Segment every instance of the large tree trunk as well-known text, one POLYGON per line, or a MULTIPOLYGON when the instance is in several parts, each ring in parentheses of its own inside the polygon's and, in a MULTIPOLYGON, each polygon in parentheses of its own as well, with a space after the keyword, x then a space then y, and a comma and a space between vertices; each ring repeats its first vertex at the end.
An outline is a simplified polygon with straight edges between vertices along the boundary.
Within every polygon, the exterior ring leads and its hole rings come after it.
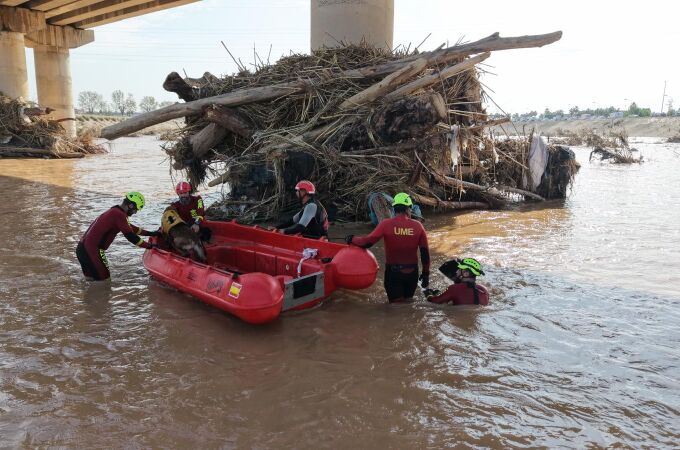
POLYGON ((192 150, 196 158, 200 158, 225 138, 227 134, 227 130, 213 122, 205 127, 200 131, 189 138, 189 141, 192 146, 192 150))
POLYGON ((204 118, 209 121, 221 126, 223 128, 241 136, 248 138, 252 136, 253 130, 245 119, 236 111, 230 108, 224 107, 215 107, 213 108, 208 108, 204 114, 204 118))
POLYGON ((310 86, 306 81, 298 80, 298 81, 270 86, 244 89, 213 97, 206 98, 190 102, 171 105, 160 109, 139 115, 102 129, 101 137, 111 140, 124 136, 159 123, 191 115, 201 114, 204 108, 211 105, 236 106, 270 100, 295 93, 305 92, 310 86))

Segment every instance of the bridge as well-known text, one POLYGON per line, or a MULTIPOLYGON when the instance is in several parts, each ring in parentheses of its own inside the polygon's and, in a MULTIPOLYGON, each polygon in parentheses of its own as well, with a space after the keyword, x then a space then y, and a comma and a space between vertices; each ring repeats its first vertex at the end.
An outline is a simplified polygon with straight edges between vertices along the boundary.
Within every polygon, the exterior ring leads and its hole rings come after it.
MULTIPOLYGON (((75 118, 73 99, 69 50, 93 42, 95 38, 93 28, 166 9, 193 3, 200 0, 0 0, 0 91, 12 98, 23 97, 28 99, 29 87, 25 56, 25 46, 33 49, 38 100, 41 105, 53 108, 52 117, 56 119, 75 118)), ((392 47, 394 0, 311 0, 311 48, 317 48, 323 45, 334 46, 340 41, 355 42, 365 39, 379 46, 392 47)), ((75 120, 61 122, 70 134, 75 135, 75 120)))

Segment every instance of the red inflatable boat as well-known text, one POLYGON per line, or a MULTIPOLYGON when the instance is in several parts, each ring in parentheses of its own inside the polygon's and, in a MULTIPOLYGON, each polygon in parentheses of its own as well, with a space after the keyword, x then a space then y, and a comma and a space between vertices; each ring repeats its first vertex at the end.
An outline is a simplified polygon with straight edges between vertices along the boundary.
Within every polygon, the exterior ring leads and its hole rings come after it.
POLYGON ((161 249, 146 250, 143 257, 143 264, 153 277, 175 288, 253 324, 262 324, 275 320, 283 311, 304 309, 314 306, 329 296, 338 288, 361 289, 371 286, 376 278, 378 267, 377 261, 371 252, 357 247, 277 233, 257 227, 240 225, 235 222, 208 222, 204 224, 212 230, 211 242, 206 245, 208 264, 202 264, 161 249))

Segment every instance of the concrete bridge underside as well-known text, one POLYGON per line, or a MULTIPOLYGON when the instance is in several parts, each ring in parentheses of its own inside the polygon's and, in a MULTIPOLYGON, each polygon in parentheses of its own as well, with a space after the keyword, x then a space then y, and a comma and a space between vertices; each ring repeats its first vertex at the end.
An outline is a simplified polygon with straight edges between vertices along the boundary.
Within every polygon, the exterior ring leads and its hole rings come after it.
MULTIPOLYGON (((73 100, 69 50, 94 41, 94 32, 91 28, 154 12, 195 2, 200 0, 0 0, 0 91, 11 98, 28 97, 29 89, 24 47, 33 48, 39 104, 55 109, 51 116, 56 119, 75 119, 73 100)), ((61 123, 71 135, 75 135, 75 120, 66 120, 61 123)))
MULTIPOLYGON (((94 32, 91 28, 138 16, 199 1, 195 0, 0 0, 0 91, 11 98, 28 97, 29 90, 24 47, 33 48, 39 104, 55 109, 51 116, 56 119, 75 119, 73 100, 69 50, 94 41, 94 32)), ((377 46, 392 48, 394 0, 310 0, 311 48, 338 45, 342 42, 356 43, 364 40, 377 46)), ((66 120, 61 123, 75 136, 75 120, 66 120)))

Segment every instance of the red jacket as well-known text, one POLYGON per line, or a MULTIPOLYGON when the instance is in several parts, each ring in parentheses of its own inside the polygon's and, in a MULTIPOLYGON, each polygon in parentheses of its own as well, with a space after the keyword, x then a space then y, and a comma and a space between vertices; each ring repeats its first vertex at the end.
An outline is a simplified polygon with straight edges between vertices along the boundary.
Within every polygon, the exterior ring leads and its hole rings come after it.
POLYGON ((139 235, 149 235, 148 231, 130 224, 126 212, 119 206, 114 206, 99 216, 89 227, 80 240, 88 251, 98 249, 104 250, 108 249, 118 233, 122 233, 128 241, 138 246, 145 248, 150 248, 150 245, 143 240, 139 235))
POLYGON ((203 201, 200 195, 192 196, 187 204, 183 204, 178 200, 172 203, 171 207, 177 211, 183 221, 188 224, 199 223, 204 220, 204 216, 205 214, 203 201))
POLYGON ((465 283, 457 283, 448 287, 447 290, 438 296, 434 297, 429 297, 427 301, 440 304, 446 304, 450 303, 454 305, 475 305, 474 290, 475 288, 477 290, 479 305, 488 305, 489 299, 488 289, 482 285, 476 284, 472 288, 471 284, 465 283))
POLYGON ((364 237, 353 237, 352 243, 362 247, 368 247, 378 242, 382 237, 385 241, 385 262, 389 265, 418 265, 418 249, 421 248, 421 259, 423 267, 423 272, 429 272, 430 264, 428 242, 426 232, 421 223, 408 217, 404 214, 400 214, 395 217, 384 220, 368 235, 364 237))

